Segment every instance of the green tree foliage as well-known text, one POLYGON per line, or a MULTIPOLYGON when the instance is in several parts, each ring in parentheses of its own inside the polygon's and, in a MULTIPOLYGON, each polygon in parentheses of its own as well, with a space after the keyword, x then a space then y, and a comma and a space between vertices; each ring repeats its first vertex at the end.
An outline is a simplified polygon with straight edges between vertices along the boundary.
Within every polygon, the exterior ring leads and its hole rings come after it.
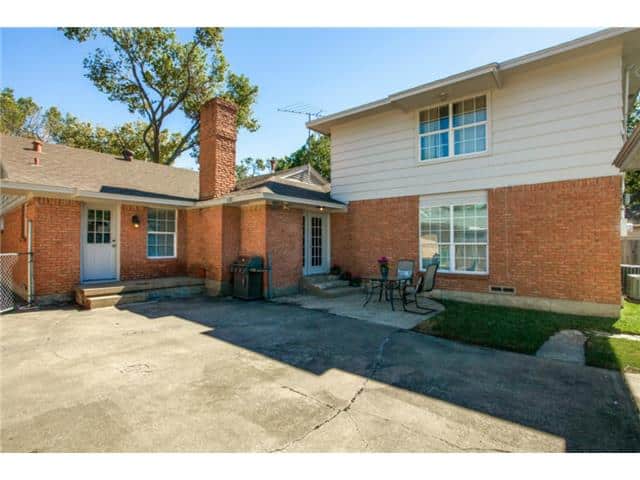
MULTIPOLYGON (((633 172, 625 172, 625 193, 631 194, 631 202, 629 206, 631 211, 640 213, 640 171, 633 172)), ((640 125, 640 97, 638 97, 630 114, 628 120, 628 133, 630 134, 639 123, 640 125)))
MULTIPOLYGON (((145 122, 130 122, 110 129, 84 122, 69 113, 63 115, 56 106, 45 110, 30 97, 24 97, 16 98, 12 89, 6 88, 0 92, 0 132, 13 135, 37 138, 44 141, 63 144, 74 147, 89 149, 100 152, 119 155, 126 149, 133 151, 135 158, 149 160, 149 153, 143 141, 143 133, 146 127, 145 122)), ((168 158, 182 139, 182 135, 164 130, 160 134, 161 161, 168 158)))
POLYGON ((284 169, 309 164, 327 179, 330 179, 331 172, 330 169, 330 137, 322 135, 311 135, 306 143, 292 154, 277 160, 277 169, 284 169))
MULTIPOLYGON (((128 122, 122 125, 109 129, 94 125, 89 122, 83 122, 71 114, 62 115, 57 108, 53 107, 45 113, 45 129, 50 141, 70 146, 119 155, 124 149, 132 150, 135 159, 150 160, 149 153, 143 140, 143 133, 146 127, 145 122, 128 122)), ((171 133, 165 129, 160 134, 160 163, 168 163, 169 157, 181 140, 182 136, 178 133, 171 133)))
POLYGON ((266 173, 267 169, 267 162, 263 159, 249 157, 242 160, 236 164, 236 175, 239 180, 266 173))
MULTIPOLYGON (((276 169, 281 170, 307 164, 311 164, 315 169, 327 179, 330 180, 330 137, 321 135, 313 135, 308 138, 306 143, 290 155, 279 158, 273 158, 276 162, 276 169)), ((261 174, 267 172, 270 162, 263 159, 245 158, 241 163, 236 166, 237 175, 239 179, 261 174)))
POLYGON ((38 138, 43 140, 43 135, 44 115, 42 109, 35 103, 31 97, 27 97, 15 98, 13 89, 5 88, 0 93, 0 132, 6 134, 38 138))
POLYGON ((87 76, 100 91, 108 95, 109 100, 124 103, 130 112, 141 116, 141 122, 127 125, 140 135, 148 157, 151 161, 171 164, 183 153, 189 151, 196 157, 198 149, 199 111, 204 102, 217 96, 233 101, 238 107, 238 126, 254 132, 259 126, 253 114, 253 105, 257 97, 258 87, 251 84, 248 77, 231 72, 222 51, 223 35, 221 28, 197 28, 191 40, 182 43, 178 38, 175 29, 165 28, 62 28, 63 33, 68 38, 82 43, 98 37, 109 39, 113 49, 96 48, 84 61, 87 76), (169 134, 164 125, 179 111, 190 121, 187 131, 179 134, 169 134))

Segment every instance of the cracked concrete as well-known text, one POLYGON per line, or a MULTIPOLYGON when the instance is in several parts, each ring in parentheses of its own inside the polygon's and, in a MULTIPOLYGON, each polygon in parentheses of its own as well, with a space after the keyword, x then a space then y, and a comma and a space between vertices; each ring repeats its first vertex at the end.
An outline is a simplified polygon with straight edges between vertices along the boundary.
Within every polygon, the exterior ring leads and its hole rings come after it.
MULTIPOLYGON (((323 427, 343 413, 347 413, 353 405, 358 397, 364 390, 370 378, 374 376, 382 360, 385 346, 390 340, 393 334, 404 330, 400 330, 391 333, 382 340, 368 373, 359 389, 354 394, 345 407, 338 409, 325 403, 325 405, 335 410, 332 415, 320 423, 314 426, 307 432, 299 438, 293 440, 283 447, 272 450, 272 452, 280 452, 285 451, 303 440, 313 432, 323 427)), ((362 436, 357 424, 353 418, 349 416, 367 448, 369 443, 362 436)))
POLYGON ((202 298, 185 301, 169 301, 90 311, 54 310, 5 315, 0 318, 0 446, 3 451, 132 451, 245 451, 254 452, 385 451, 640 451, 640 420, 633 400, 640 377, 528 356, 464 345, 386 326, 286 305, 202 298))

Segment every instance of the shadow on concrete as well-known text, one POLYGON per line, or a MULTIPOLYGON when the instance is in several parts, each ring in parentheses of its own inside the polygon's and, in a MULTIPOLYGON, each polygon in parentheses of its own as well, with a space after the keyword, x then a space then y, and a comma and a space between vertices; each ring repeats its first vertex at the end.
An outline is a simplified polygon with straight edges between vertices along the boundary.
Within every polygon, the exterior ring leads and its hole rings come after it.
POLYGON ((259 301, 254 302, 226 299, 200 298, 196 299, 141 304, 120 307, 151 319, 171 315, 208 327, 203 334, 320 376, 331 369, 338 369, 402 389, 449 403, 563 438, 566 451, 640 451, 640 422, 636 405, 623 377, 618 372, 540 359, 530 356, 468 345, 322 312, 259 301))

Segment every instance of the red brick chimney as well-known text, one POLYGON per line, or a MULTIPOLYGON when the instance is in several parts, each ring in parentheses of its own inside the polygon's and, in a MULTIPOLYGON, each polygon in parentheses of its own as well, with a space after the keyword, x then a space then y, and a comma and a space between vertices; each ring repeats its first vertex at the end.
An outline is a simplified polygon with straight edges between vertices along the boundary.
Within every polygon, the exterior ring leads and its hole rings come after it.
POLYGON ((220 98, 213 98, 203 105, 200 112, 200 142, 199 165, 199 199, 203 200, 220 197, 234 190, 236 178, 235 167, 236 140, 237 136, 236 125, 237 106, 231 102, 220 98))

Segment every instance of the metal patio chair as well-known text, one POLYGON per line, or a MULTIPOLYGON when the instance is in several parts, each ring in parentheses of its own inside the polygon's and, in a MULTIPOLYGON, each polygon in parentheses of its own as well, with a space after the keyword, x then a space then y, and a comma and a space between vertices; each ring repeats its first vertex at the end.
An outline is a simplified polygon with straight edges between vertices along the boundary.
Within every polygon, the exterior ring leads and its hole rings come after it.
POLYGON ((420 305, 418 296, 421 294, 430 292, 434 289, 436 282, 436 277, 439 264, 437 261, 428 265, 424 272, 420 272, 415 286, 407 285, 402 289, 401 295, 402 305, 404 310, 410 312, 406 306, 413 303, 418 312, 411 312, 414 313, 428 313, 438 311, 436 309, 420 305))
POLYGON ((413 280, 414 272, 414 261, 412 260, 402 259, 397 262, 396 273, 396 279, 400 280, 401 279, 408 279, 411 281, 413 280))

